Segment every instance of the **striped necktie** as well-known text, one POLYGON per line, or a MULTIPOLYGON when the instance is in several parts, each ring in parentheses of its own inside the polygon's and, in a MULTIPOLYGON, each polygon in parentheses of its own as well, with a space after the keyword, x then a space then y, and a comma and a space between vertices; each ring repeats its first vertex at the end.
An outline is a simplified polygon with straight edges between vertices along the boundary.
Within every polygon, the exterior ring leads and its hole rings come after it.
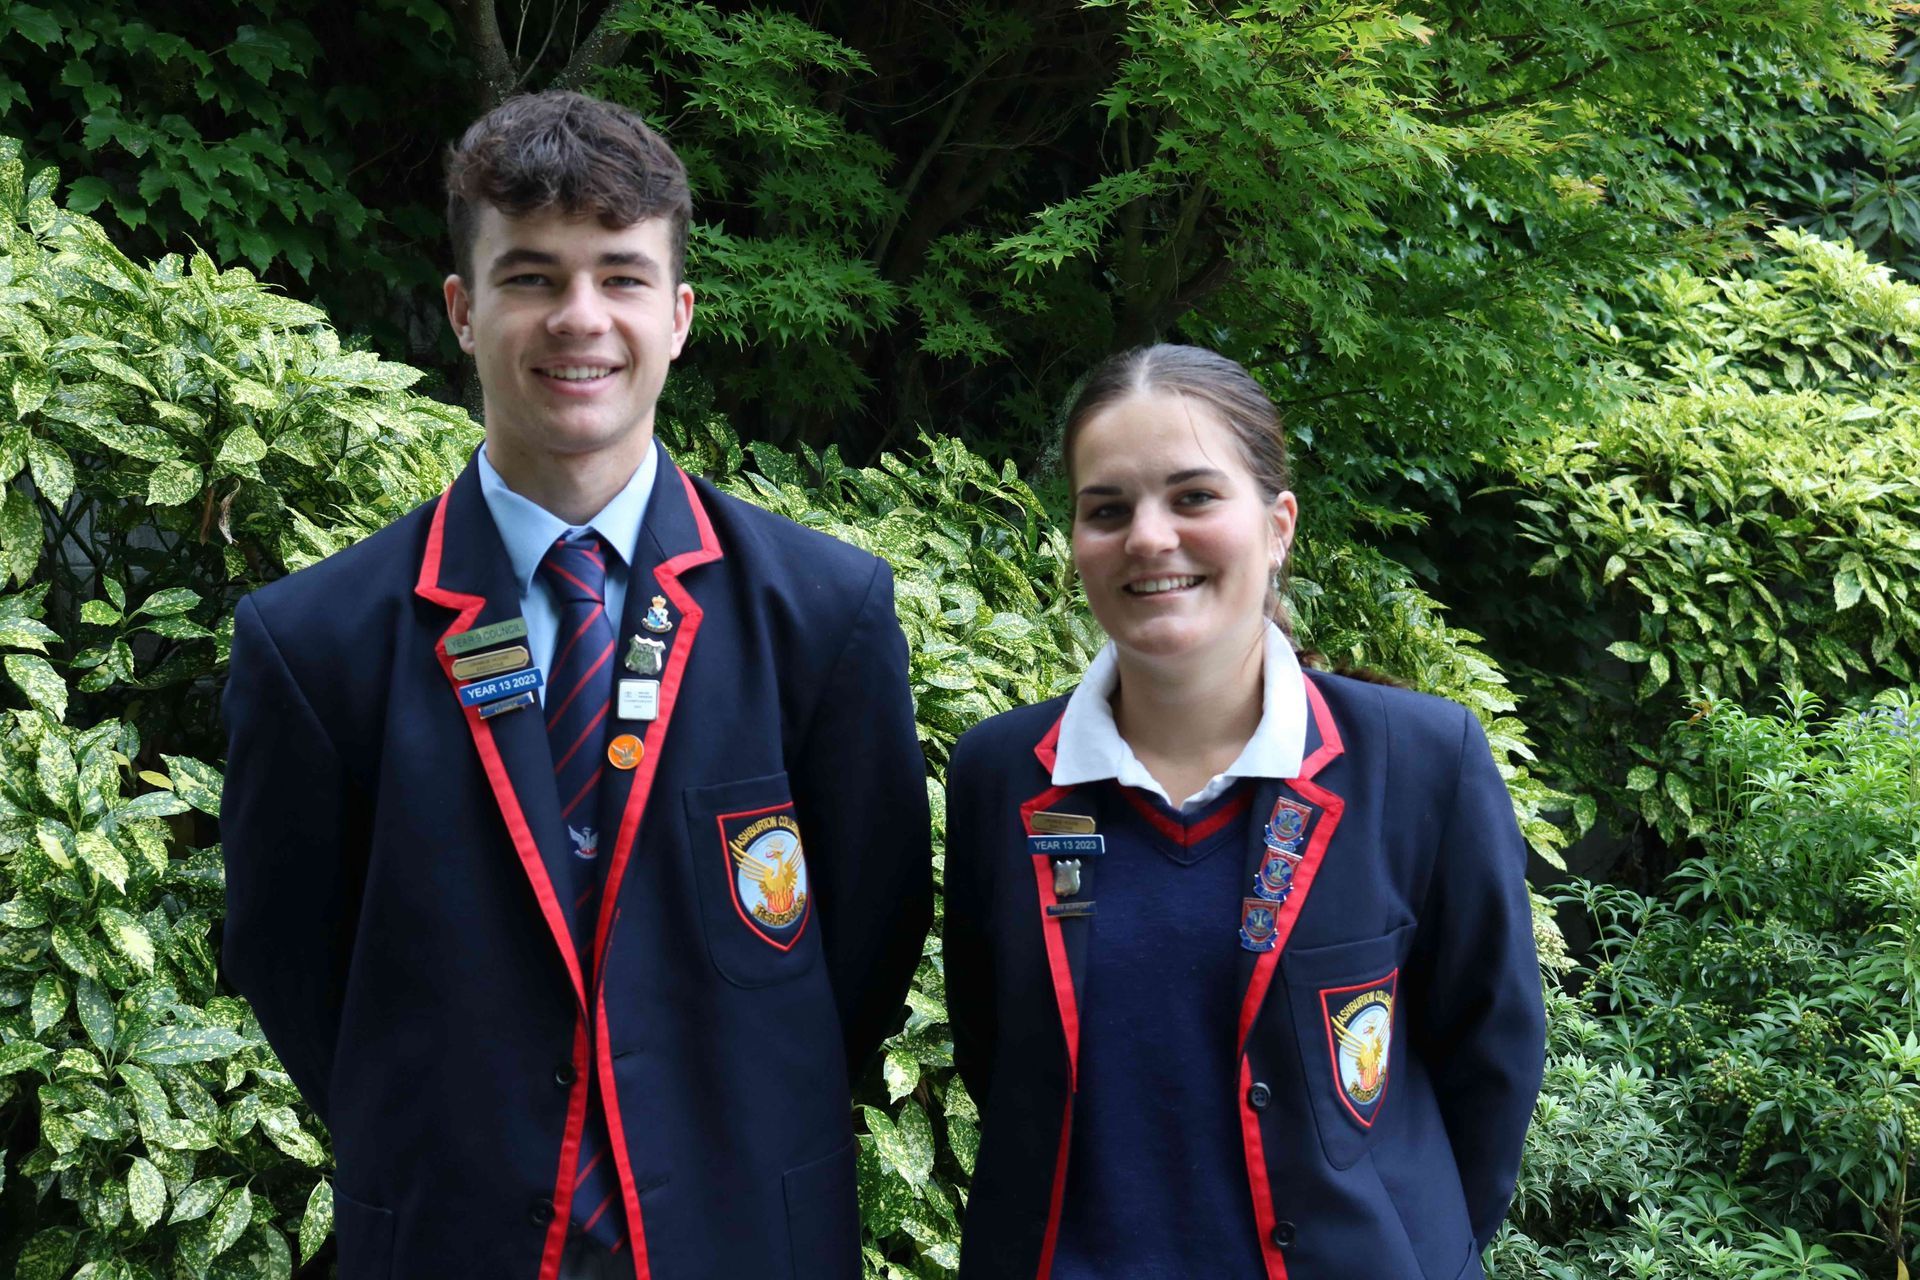
MULTIPOLYGON (((565 874, 555 886, 568 902, 590 1009, 594 1007, 593 933, 604 874, 603 848, 611 847, 601 826, 599 795, 607 764, 606 753, 616 631, 605 605, 607 546, 597 533, 590 531, 577 539, 558 539, 541 562, 540 571, 558 608, 557 649, 549 670, 546 717, 556 785, 570 847, 565 874)), ((604 1245, 616 1249, 622 1241, 624 1220, 596 1088, 591 1088, 571 1211, 573 1223, 604 1245)))

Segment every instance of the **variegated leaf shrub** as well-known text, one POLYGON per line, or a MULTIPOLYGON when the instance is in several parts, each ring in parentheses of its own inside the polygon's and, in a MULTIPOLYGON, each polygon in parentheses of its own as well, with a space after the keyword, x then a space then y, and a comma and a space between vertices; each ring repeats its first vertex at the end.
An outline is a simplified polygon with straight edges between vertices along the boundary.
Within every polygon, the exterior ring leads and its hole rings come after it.
POLYGON ((1532 583, 1490 583, 1485 604, 1506 616, 1500 651, 1514 658, 1531 726, 1551 746, 1563 780, 1613 796, 1619 825, 1645 821, 1670 842, 1703 831, 1706 781, 1690 738, 1663 738, 1665 724, 1722 698, 1746 703, 1775 686, 1836 701, 1920 674, 1920 290, 1846 245, 1782 229, 1771 234, 1772 252, 1743 275, 1712 279, 1677 271, 1645 282, 1640 309, 1621 318, 1616 341, 1634 392, 1618 414, 1589 428, 1567 428, 1518 447, 1506 465, 1519 492, 1519 548, 1503 529, 1510 567, 1531 560, 1532 583))
MULTIPOLYGON (((12 1144, 0 1158, 0 1264, 34 1280, 282 1279, 315 1255, 331 1224, 324 1135, 289 1085, 243 1003, 219 989, 215 960, 222 874, 212 826, 219 790, 214 698, 238 595, 386 523, 444 486, 479 437, 466 415, 408 393, 414 371, 342 348, 320 315, 200 256, 141 267, 116 251, 92 222, 57 207, 50 175, 24 184, 17 151, 0 141, 0 558, 17 593, 0 596, 0 648, 10 688, 0 792, 0 1129, 12 1144)), ((677 382, 661 426, 682 462, 738 495, 884 555, 893 563, 937 825, 944 818, 939 778, 957 734, 987 715, 1067 690, 1100 641, 1074 585, 1065 523, 1011 466, 994 466, 952 439, 923 437, 912 455, 849 468, 837 455, 742 445, 691 380, 677 382)), ((953 1076, 936 927, 877 1081, 856 1103, 868 1267, 873 1276, 941 1276, 957 1265, 958 1217, 978 1140, 977 1112, 953 1076)), ((1391 560, 1335 537, 1316 542, 1310 511, 1294 593, 1304 635, 1342 662, 1369 663, 1471 704, 1486 721, 1531 840, 1549 855, 1563 837, 1546 812, 1561 800, 1527 774, 1528 749, 1499 672, 1391 560)))

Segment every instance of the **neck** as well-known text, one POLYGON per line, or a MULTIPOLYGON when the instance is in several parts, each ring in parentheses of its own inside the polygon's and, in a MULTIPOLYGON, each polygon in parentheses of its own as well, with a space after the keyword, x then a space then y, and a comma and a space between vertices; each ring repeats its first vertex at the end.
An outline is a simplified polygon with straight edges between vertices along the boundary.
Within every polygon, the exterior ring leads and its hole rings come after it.
POLYGON ((1176 803, 1231 765, 1259 725, 1264 708, 1264 626, 1247 641, 1236 641, 1230 648, 1172 666, 1146 661, 1118 650, 1119 685, 1112 698, 1116 727, 1123 740, 1176 803))
POLYGON ((650 426, 617 447, 576 454, 562 454, 527 448, 488 432, 485 446, 489 462, 509 488, 572 526, 584 525, 605 508, 633 477, 652 445, 652 432, 650 426))

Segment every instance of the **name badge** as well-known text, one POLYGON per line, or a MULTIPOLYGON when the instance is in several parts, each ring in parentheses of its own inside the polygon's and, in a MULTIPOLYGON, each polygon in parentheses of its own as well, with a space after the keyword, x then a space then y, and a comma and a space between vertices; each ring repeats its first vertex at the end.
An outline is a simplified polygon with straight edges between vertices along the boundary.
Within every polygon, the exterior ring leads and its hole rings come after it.
POLYGON ((444 643, 447 654, 455 656, 521 639, 527 636, 527 625, 523 618, 515 618, 447 636, 444 643))
POLYGON ((463 706, 474 706, 538 688, 543 684, 543 678, 538 668, 529 668, 509 674, 465 685, 460 688, 459 695, 463 706))
POLYGON ((658 717, 660 683, 656 680, 632 679, 622 679, 618 681, 616 715, 621 720, 653 721, 658 717))
POLYGON ((1079 834, 1093 834, 1096 830, 1095 820, 1091 816, 1048 811, 1037 811, 1030 816, 1029 825, 1033 833, 1062 835, 1079 834))
POLYGON ((1104 836, 1097 834, 1081 835, 1032 835, 1027 838, 1029 854, 1059 858, 1077 858, 1104 855, 1104 836))

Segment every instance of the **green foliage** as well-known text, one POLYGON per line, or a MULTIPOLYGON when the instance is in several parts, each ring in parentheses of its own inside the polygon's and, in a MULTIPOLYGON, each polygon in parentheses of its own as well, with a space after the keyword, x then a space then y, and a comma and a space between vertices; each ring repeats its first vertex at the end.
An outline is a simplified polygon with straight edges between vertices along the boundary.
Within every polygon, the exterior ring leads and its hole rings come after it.
MULTIPOLYGON (((318 286, 330 304, 355 315, 357 326, 400 339, 391 310, 391 284, 429 287, 438 276, 414 242, 435 236, 431 197, 423 210, 396 174, 420 168, 431 182, 434 136, 406 136, 386 100, 393 87, 433 76, 457 83, 449 21, 438 4, 401 0, 338 7, 305 0, 208 8, 188 3, 84 4, 66 0, 15 1, 0 7, 0 133, 24 139, 32 167, 50 163, 74 173, 68 207, 101 220, 125 248, 151 256, 205 245, 222 262, 242 261, 279 282, 318 286)), ((421 111, 457 114, 467 94, 416 97, 405 112, 415 129, 421 111)))
MULTIPOLYGON (((51 629, 67 645, 50 663, 9 658, 7 672, 42 708, 61 716, 70 682, 90 714, 132 714, 147 737, 162 734, 175 748, 212 751, 211 705, 180 695, 223 662, 233 603, 243 592, 389 522, 444 486, 478 437, 463 413, 405 393, 418 372, 342 346, 319 311, 269 291, 245 270, 218 271, 203 253, 142 267, 115 249, 97 223, 55 205, 51 169, 24 184, 18 144, 0 139, 0 549, 6 579, 38 585, 51 629)), ((53 634, 0 629, 0 641, 44 651, 53 634)))
POLYGON ((1555 761, 1581 782, 1602 787, 1670 839, 1705 822, 1683 744, 1660 746, 1660 727, 1686 697, 1742 701, 1775 683, 1837 699, 1863 681, 1912 680, 1920 663, 1920 397, 1915 391, 1920 292, 1848 248, 1782 229, 1771 236, 1778 252, 1747 277, 1707 279, 1682 272, 1660 274, 1645 285, 1646 308, 1623 323, 1617 349, 1643 392, 1614 419, 1521 446, 1506 464, 1527 496, 1519 503, 1518 535, 1545 550, 1531 567, 1540 582, 1517 607, 1520 618, 1573 642, 1523 649, 1533 726, 1554 743, 1555 761))
MULTIPOLYGON (((85 1276, 285 1279, 291 1274, 295 1238, 304 1258, 315 1243, 304 1221, 328 1157, 316 1128, 244 1003, 216 990, 215 930, 223 901, 219 850, 188 847, 173 819, 194 809, 217 817, 219 776, 196 760, 169 758, 167 773, 134 769, 142 745, 132 728, 109 719, 78 733, 39 710, 5 712, 0 741, 0 1128, 18 1133, 23 1109, 31 1118, 32 1146, 13 1154, 13 1174, 30 1185, 39 1203, 28 1212, 15 1196, 6 1253, 21 1280, 85 1276)), ((9 595, 0 604, 18 618, 38 611, 9 595)))
POLYGON ((1584 1006, 1556 997, 1548 1082, 1530 1139, 1513 1226, 1492 1251, 1502 1277, 1885 1276, 1920 1243, 1920 1030, 1911 996, 1920 980, 1920 949, 1912 923, 1920 911, 1920 709, 1914 694, 1888 694, 1820 725, 1818 703, 1805 693, 1787 700, 1780 716, 1751 715, 1726 702, 1674 732, 1698 753, 1713 784, 1699 810, 1702 854, 1681 864, 1658 897, 1589 882, 1570 895, 1600 929, 1594 960, 1578 969, 1584 1006))

